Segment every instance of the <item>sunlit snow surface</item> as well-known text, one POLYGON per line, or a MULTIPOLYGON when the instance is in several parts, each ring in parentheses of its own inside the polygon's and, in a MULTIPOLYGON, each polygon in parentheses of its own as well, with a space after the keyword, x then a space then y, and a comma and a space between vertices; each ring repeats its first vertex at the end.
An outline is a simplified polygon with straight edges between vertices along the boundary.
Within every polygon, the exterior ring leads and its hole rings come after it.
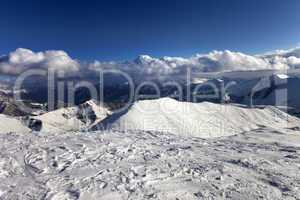
POLYGON ((0 135, 0 199, 128 199, 250 199, 296 199, 300 197, 300 132, 298 127, 275 129, 261 127, 255 130, 234 136, 211 139, 201 139, 193 137, 183 137, 170 134, 154 132, 107 132, 51 134, 40 135, 30 134, 17 134, 13 133, 0 135))
POLYGON ((160 98, 162 99, 137 101, 124 113, 116 113, 106 118, 98 124, 95 128, 97 130, 102 127, 108 127, 117 130, 127 131, 138 130, 160 132, 168 132, 183 136, 191 136, 205 138, 228 136, 246 132, 258 128, 262 126, 266 127, 279 128, 285 127, 289 124, 300 123, 299 119, 284 112, 273 106, 269 106, 262 108, 249 108, 245 106, 230 104, 218 104, 206 102, 196 103, 186 102, 182 102, 169 98, 160 98))

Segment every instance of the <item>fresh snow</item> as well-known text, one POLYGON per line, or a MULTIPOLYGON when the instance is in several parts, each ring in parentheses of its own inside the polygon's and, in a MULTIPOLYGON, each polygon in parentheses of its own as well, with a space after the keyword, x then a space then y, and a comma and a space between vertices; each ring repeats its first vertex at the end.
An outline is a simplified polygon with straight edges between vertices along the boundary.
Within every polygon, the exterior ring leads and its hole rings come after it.
POLYGON ((109 110, 90 101, 77 107, 59 109, 37 117, 43 124, 42 132, 33 134, 20 120, 0 115, 0 155, 0 200, 16 199, 83 200, 88 199, 135 200, 154 199, 169 200, 178 199, 182 200, 213 199, 239 199, 248 200, 259 199, 282 200, 298 199, 300 195, 300 124, 298 119, 270 106, 263 108, 249 108, 231 104, 195 103, 179 102, 169 98, 138 101, 125 112, 110 115, 109 110), (100 126, 108 129, 102 131, 82 132, 82 127, 86 130, 100 126))
POLYGON ((263 108, 249 108, 236 105, 223 105, 205 102, 199 103, 180 102, 170 98, 162 98, 155 100, 149 100, 139 101, 131 106, 126 112, 113 114, 92 128, 95 129, 113 129, 125 131, 135 130, 150 131, 155 131, 172 133, 183 136, 194 136, 204 138, 227 136, 241 133, 263 127, 278 127, 278 128, 290 126, 290 124, 299 123, 299 119, 291 116, 274 107, 270 106, 263 108))
POLYGON ((21 199, 86 200, 111 199, 116 200, 127 199, 132 200, 155 199, 167 200, 228 199, 237 199, 250 200, 259 199, 282 200, 299 199, 300 193, 300 176, 299 172, 300 160, 300 136, 299 127, 276 129, 263 127, 239 135, 221 138, 209 139, 192 138, 154 132, 121 132, 67 133, 58 135, 8 134, 0 135, 0 146, 1 150, 0 165, 0 198, 4 200, 21 199))
POLYGON ((49 112, 39 116, 33 118, 42 121, 42 127, 41 131, 49 133, 62 133, 68 131, 76 131, 88 129, 91 126, 98 123, 109 115, 110 111, 106 107, 98 105, 92 99, 78 106, 73 107, 63 108, 49 112))
POLYGON ((22 133, 25 134, 30 132, 31 130, 24 125, 19 119, 10 117, 2 114, 0 114, 0 134, 12 132, 22 133))

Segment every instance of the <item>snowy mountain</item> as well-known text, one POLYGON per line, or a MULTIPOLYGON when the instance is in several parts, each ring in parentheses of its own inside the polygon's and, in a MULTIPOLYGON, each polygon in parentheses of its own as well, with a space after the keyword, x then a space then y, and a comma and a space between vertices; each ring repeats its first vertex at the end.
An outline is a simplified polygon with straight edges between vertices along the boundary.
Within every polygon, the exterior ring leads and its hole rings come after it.
MULTIPOLYGON (((276 107, 267 105, 291 105, 300 108, 298 90, 299 78, 297 74, 271 70, 254 71, 211 73, 192 76, 192 89, 201 84, 212 83, 218 86, 234 82, 227 92, 232 103, 222 104, 198 101, 200 103, 182 102, 169 98, 138 101, 122 113, 112 113, 109 108, 90 101, 73 107, 63 108, 39 115, 20 118, 0 114, 0 146, 1 150, 0 167, 0 199, 139 199, 243 199, 247 200, 258 199, 286 200, 297 199, 300 195, 299 189, 300 137, 300 119, 287 114, 276 107), (275 100, 282 89, 288 89, 288 102, 275 100), (258 106, 251 108, 247 106, 253 90, 253 104, 258 106)), ((159 63, 148 57, 141 57, 135 62, 150 66, 149 71, 159 63)), ((179 75, 158 80, 168 81, 173 79, 186 86, 183 76, 179 75)), ((119 98, 126 90, 115 87, 110 96, 119 98)), ((174 93, 173 88, 162 88, 163 95, 170 96, 174 93)), ((163 58, 168 64, 167 71, 174 61, 169 58, 163 58)), ((3 98, 2 106, 13 101, 3 98)), ((5 106, 6 112, 13 116, 9 106, 5 106)), ((146 88, 143 92, 151 91, 146 88)))
POLYGON ((21 109, 20 105, 18 105, 16 101, 13 100, 12 95, 10 92, 11 91, 0 90, 0 113, 3 114, 10 116, 24 116, 30 114, 21 109))
POLYGON ((297 199, 299 195, 300 132, 300 120, 285 113, 274 107, 252 108, 231 104, 197 103, 179 102, 169 98, 138 101, 125 112, 111 114, 107 108, 90 101, 75 107, 63 108, 38 116, 30 117, 23 121, 19 119, 0 115, 0 146, 1 150, 0 167, 0 198, 5 200, 18 199, 134 199, 140 200, 149 199, 243 199, 247 200, 258 199, 269 199, 280 200, 297 199), (107 128, 107 130, 91 132, 82 132, 94 128, 107 128), (36 132, 40 126, 40 133, 36 132), (31 130, 36 130, 33 135, 31 130))
POLYGON ((270 106, 259 108, 248 108, 244 106, 235 104, 218 104, 206 102, 198 103, 180 102, 170 98, 162 98, 160 99, 139 101, 135 103, 126 110, 122 112, 112 113, 107 107, 98 105, 92 100, 78 106, 58 109, 38 116, 29 116, 21 118, 12 118, 2 115, 4 125, 8 120, 10 125, 3 132, 16 132, 14 128, 18 127, 17 132, 24 130, 27 132, 31 130, 43 133, 62 133, 67 132, 110 129, 124 131, 152 131, 176 134, 182 136, 191 136, 204 138, 221 137, 237 134, 257 129, 263 127, 288 127, 296 125, 300 122, 298 118, 289 115, 275 107, 270 106), (18 123, 13 127, 12 123, 18 123))
POLYGON ((103 106, 98 105, 92 100, 91 100, 84 103, 74 107, 62 108, 44 114, 39 116, 32 117, 31 119, 40 121, 42 125, 38 131, 44 132, 51 133, 62 133, 68 131, 79 131, 79 130, 83 131, 94 125, 98 123, 109 115, 110 113, 109 109, 103 106))
POLYGON ((6 114, 7 110, 3 110, 5 114, 0 114, 0 133, 16 132, 19 133, 28 133, 33 131, 45 133, 61 133, 73 131, 83 131, 87 130, 104 119, 112 112, 105 106, 98 105, 95 101, 91 100, 77 106, 71 107, 62 108, 52 111, 43 113, 39 115, 35 116, 31 114, 27 114, 21 117, 11 116, 6 114))
POLYGON ((0 132, 1 134, 6 133, 13 133, 11 132, 26 134, 30 132, 32 130, 26 126, 19 118, 14 118, 6 115, 0 114, 0 132))
POLYGON ((251 109, 236 105, 224 105, 211 103, 207 102, 199 103, 180 102, 170 98, 161 98, 163 99, 139 101, 132 105, 129 109, 122 113, 117 113, 110 116, 92 128, 93 130, 100 129, 113 129, 125 131, 133 130, 154 131, 172 133, 183 136, 192 136, 204 138, 227 136, 245 132, 263 127, 283 127, 288 125, 287 122, 292 123, 299 123, 299 119, 288 115, 276 108, 271 106, 262 109, 256 108, 251 109))

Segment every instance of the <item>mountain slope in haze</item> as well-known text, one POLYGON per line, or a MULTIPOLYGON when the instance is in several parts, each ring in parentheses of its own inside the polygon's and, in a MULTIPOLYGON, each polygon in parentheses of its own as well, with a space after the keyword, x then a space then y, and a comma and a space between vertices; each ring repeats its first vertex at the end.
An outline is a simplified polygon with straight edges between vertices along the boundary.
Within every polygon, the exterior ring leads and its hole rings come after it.
POLYGON ((227 136, 241 133, 263 127, 283 127, 287 126, 291 123, 299 124, 300 120, 285 113, 274 107, 269 106, 262 109, 256 108, 248 108, 235 105, 224 105, 205 102, 201 103, 180 102, 170 98, 161 98, 163 99, 139 101, 132 105, 129 109, 122 113, 115 113, 93 127, 93 130, 100 129, 113 129, 127 131, 132 130, 155 131, 172 133, 180 135, 201 137, 203 138, 227 136))
POLYGON ((284 106, 300 110, 300 96, 299 92, 300 78, 298 77, 289 77, 288 75, 282 74, 278 74, 280 75, 276 75, 269 77, 269 82, 264 86, 262 83, 261 89, 256 91, 253 97, 253 103, 259 105, 271 105, 284 106))
MULTIPOLYGON (((268 71, 230 72, 220 75, 219 79, 224 81, 223 82, 226 90, 226 94, 228 94, 232 103, 235 103, 247 105, 267 105, 278 106, 282 108, 284 107, 290 110, 300 110, 300 97, 298 89, 300 82, 300 74, 298 69, 293 71, 268 71)), ((215 79, 210 79, 203 84, 206 84, 210 82, 215 79)), ((220 88, 216 85, 219 90, 220 88)))
POLYGON ((7 92, 8 91, 0 90, 0 113, 5 115, 14 116, 24 116, 30 114, 20 109, 20 108, 18 104, 13 100, 12 95, 7 92))

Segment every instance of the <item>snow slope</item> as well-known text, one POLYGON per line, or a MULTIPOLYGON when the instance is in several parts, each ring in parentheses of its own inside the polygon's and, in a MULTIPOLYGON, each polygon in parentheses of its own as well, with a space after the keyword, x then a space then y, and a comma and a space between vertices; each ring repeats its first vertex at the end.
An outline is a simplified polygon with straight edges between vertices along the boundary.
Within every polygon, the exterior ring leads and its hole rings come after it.
POLYGON ((208 102, 198 103, 181 102, 168 98, 163 98, 161 99, 140 101, 132 105, 126 112, 114 114, 93 127, 93 129, 113 129, 125 131, 132 130, 157 131, 173 133, 178 135, 193 136, 204 138, 226 136, 241 133, 262 127, 283 127, 287 126, 291 123, 300 123, 297 118, 290 116, 276 108, 270 106, 262 109, 254 108, 252 109, 235 105, 224 105, 209 103, 208 102))
POLYGON ((230 199, 256 200, 260 199, 273 200, 284 200, 299 199, 300 193, 300 175, 299 171, 300 159, 300 137, 299 126, 288 129, 261 128, 242 134, 223 138, 203 139, 150 132, 100 132, 83 134, 79 133, 68 133, 57 135, 10 134, 0 135, 0 198, 4 200, 18 199, 27 200, 35 199, 72 200, 108 200, 119 200, 123 199, 134 200, 154 199, 167 200, 230 199))
POLYGON ((30 132, 31 130, 24 125, 19 119, 7 116, 6 115, 0 114, 0 133, 7 133, 12 132, 23 133, 25 134, 30 132))
POLYGON ((103 106, 97 105, 94 101, 90 100, 78 106, 58 109, 33 118, 42 121, 42 127, 41 132, 60 133, 67 131, 76 131, 88 129, 91 126, 98 123, 105 118, 111 113, 107 108, 103 106))

